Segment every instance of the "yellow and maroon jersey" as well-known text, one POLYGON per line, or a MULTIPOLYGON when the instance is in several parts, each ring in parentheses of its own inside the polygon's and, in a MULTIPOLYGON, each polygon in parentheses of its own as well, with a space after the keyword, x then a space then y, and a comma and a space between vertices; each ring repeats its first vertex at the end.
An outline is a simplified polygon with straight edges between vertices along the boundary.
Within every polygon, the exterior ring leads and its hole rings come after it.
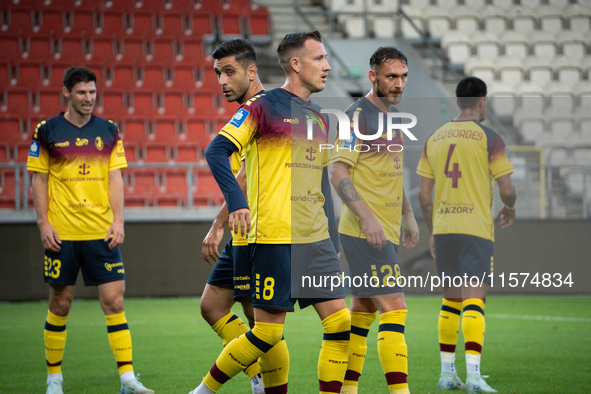
POLYGON ((284 89, 275 89, 255 96, 243 104, 227 125, 222 128, 220 134, 232 141, 240 151, 244 150, 247 175, 247 192, 252 224, 248 239, 248 243, 283 244, 293 244, 317 242, 328 238, 328 222, 323 209, 324 197, 321 191, 322 169, 330 160, 329 150, 320 151, 320 144, 326 144, 328 136, 326 119, 320 115, 318 106, 302 100, 284 89), (306 127, 309 118, 313 121, 313 139, 307 140, 306 127))
POLYGON ((63 113, 41 122, 34 131, 29 152, 27 167, 30 171, 48 173, 48 218, 62 240, 91 240, 104 238, 113 220, 113 216, 109 201, 109 171, 127 167, 123 145, 116 125, 111 121, 92 115, 90 121, 82 127, 78 127, 66 120, 63 113))
MULTIPOLYGON (((333 153, 332 162, 339 161, 350 165, 348 173, 360 197, 364 201, 384 230, 386 239, 397 245, 399 244, 401 220, 401 210, 403 199, 403 145, 402 132, 398 130, 392 130, 392 139, 388 140, 385 132, 377 140, 359 140, 351 130, 351 139, 347 141, 337 139, 333 153)), ((379 129, 379 117, 385 115, 376 105, 366 98, 360 98, 345 111, 351 120, 351 127, 353 127, 353 116, 357 113, 359 118, 358 123, 359 133, 366 135, 374 135, 379 129)), ((361 220, 343 203, 341 210, 341 215, 339 225, 339 233, 360 238, 366 238, 361 220)), ((391 112, 398 112, 393 106, 391 112)))
POLYGON ((444 125, 428 138, 416 172, 421 176, 435 180, 435 195, 433 213, 433 234, 466 234, 480 237, 494 241, 494 223, 491 211, 494 194, 494 179, 514 172, 504 141, 495 131, 475 121, 452 121, 444 125))
MULTIPOLYGON (((242 162, 245 158, 243 152, 234 152, 230 158, 230 163, 232 172, 236 177, 240 170, 242 162)), ((239 233, 237 234, 231 231, 232 241, 232 246, 243 246, 247 245, 247 237, 243 236, 239 233)))

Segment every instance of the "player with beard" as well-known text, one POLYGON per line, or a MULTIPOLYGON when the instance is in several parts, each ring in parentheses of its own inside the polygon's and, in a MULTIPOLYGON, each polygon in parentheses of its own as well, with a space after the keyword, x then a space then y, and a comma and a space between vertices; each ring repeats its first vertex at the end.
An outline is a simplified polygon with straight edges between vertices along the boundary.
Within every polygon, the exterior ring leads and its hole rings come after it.
MULTIPOLYGON (((296 301, 302 309, 312 304, 321 319, 324 334, 318 362, 318 376, 320 393, 339 393, 346 370, 350 325, 350 318, 344 299, 344 289, 318 289, 322 296, 311 298, 300 297, 295 293, 302 289, 292 286, 292 268, 301 269, 300 264, 315 268, 314 275, 332 275, 342 271, 335 246, 339 241, 329 239, 329 224, 331 220, 332 201, 326 168, 331 159, 327 151, 313 155, 309 144, 318 146, 327 142, 328 130, 326 118, 319 119, 313 127, 313 140, 306 139, 307 118, 318 115, 320 108, 309 101, 310 94, 324 90, 329 68, 320 32, 290 33, 280 41, 277 51, 280 62, 286 74, 286 81, 282 88, 271 90, 245 102, 229 123, 221 130, 206 151, 206 158, 227 201, 230 225, 234 232, 248 233, 251 269, 253 305, 255 312, 255 327, 227 345, 201 383, 191 394, 215 393, 226 382, 258 358, 261 363, 282 339, 286 312, 293 311, 296 301), (231 172, 227 159, 236 150, 245 152, 248 193, 248 204, 231 172)), ((267 391, 278 394, 287 393, 287 380, 284 384, 267 391)))
MULTIPOLYGON (((254 327, 254 318, 250 285, 250 266, 248 260, 248 249, 246 237, 234 232, 220 255, 218 247, 223 237, 225 227, 228 225, 228 211, 225 201, 202 244, 202 256, 209 265, 215 263, 206 284, 200 303, 201 314, 221 339, 224 346, 240 335, 247 332, 248 328, 240 318, 230 310, 236 301, 240 302, 250 327, 254 327)), ((214 61, 214 70, 218 78, 218 82, 227 101, 241 103, 265 91, 257 74, 256 55, 253 44, 246 39, 233 39, 220 44, 212 54, 214 61)), ((246 194, 246 174, 242 152, 236 151, 231 158, 232 171, 246 194)), ((254 362, 243 371, 249 376, 253 394, 263 394, 264 390, 258 362, 254 362)), ((283 340, 282 345, 278 345, 276 357, 288 362, 287 346, 283 340)), ((273 377, 267 376, 267 381, 273 377)))
MULTIPOLYGON (((349 140, 339 140, 333 152, 331 175, 331 181, 343 202, 339 228, 341 243, 349 265, 348 277, 377 277, 379 281, 375 287, 350 287, 346 289, 353 295, 350 306, 351 322, 351 334, 348 367, 341 393, 356 394, 367 350, 367 337, 369 329, 379 313, 378 354, 390 392, 398 394, 408 393, 407 374, 407 348, 404 335, 404 328, 407 312, 402 288, 395 281, 400 274, 397 253, 402 225, 404 247, 410 249, 417 244, 419 236, 418 227, 411 207, 404 195, 403 186, 403 140, 401 130, 393 130, 392 139, 388 141, 386 131, 374 141, 364 140, 360 141, 370 148, 355 148, 358 139, 353 132, 349 140)), ((370 92, 350 106, 346 112, 352 123, 357 117, 359 133, 374 136, 379 129, 379 117, 385 118, 388 112, 399 112, 394 106, 400 102, 408 76, 407 57, 394 47, 380 47, 371 55, 369 77, 373 85, 370 92)))

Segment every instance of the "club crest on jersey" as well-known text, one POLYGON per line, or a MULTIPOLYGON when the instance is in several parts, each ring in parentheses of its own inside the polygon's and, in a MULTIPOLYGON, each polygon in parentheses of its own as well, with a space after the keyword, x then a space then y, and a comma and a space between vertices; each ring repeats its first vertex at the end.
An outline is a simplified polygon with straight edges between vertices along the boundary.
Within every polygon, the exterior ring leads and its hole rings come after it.
POLYGON ((248 116, 249 116, 249 112, 243 108, 240 108, 236 113, 229 123, 237 128, 240 128, 243 123, 248 116))
POLYGON ((104 145, 104 144, 100 136, 97 136, 95 140, 95 144, 96 148, 100 151, 103 149, 104 145))
POLYGON ((31 141, 31 144, 29 153, 29 157, 38 158, 39 158, 40 154, 40 145, 38 141, 31 141))

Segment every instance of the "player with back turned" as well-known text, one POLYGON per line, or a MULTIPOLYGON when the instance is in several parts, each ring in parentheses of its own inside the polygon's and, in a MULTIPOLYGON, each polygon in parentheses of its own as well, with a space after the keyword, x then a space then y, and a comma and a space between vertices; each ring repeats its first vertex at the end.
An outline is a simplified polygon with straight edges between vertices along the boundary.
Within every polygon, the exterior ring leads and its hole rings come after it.
POLYGON ((439 390, 451 390, 464 387, 455 369, 455 350, 460 322, 460 316, 463 311, 462 327, 465 343, 465 355, 467 367, 466 392, 479 393, 496 393, 480 375, 480 363, 485 331, 484 311, 486 294, 490 283, 489 275, 493 269, 494 241, 494 221, 491 214, 495 179, 504 205, 497 215, 502 229, 509 227, 515 219, 516 193, 510 178, 513 169, 505 143, 495 131, 481 124, 485 116, 487 105, 487 87, 483 81, 475 77, 466 77, 457 84, 456 93, 460 114, 452 121, 445 124, 428 138, 416 172, 421 176, 419 198, 424 218, 431 234, 430 241, 431 254, 435 258, 439 274, 453 278, 459 276, 484 278, 484 283, 475 284, 468 280, 460 287, 444 287, 438 326, 442 371, 438 386, 439 390), (431 195, 435 187, 434 202, 431 195))
POLYGON ((119 247, 124 241, 123 188, 121 169, 127 167, 123 145, 117 126, 111 121, 95 116, 92 112, 96 97, 96 75, 85 67, 71 67, 64 72, 62 93, 68 100, 68 111, 40 123, 35 129, 28 158, 27 169, 33 172, 33 196, 42 243, 45 250, 45 281, 50 283, 49 310, 44 332, 48 378, 47 394, 63 394, 61 367, 66 339, 66 324, 74 294, 74 287, 78 273, 81 268, 85 286, 97 286, 100 304, 106 316, 108 339, 116 360, 121 380, 121 394, 155 393, 139 383, 133 372, 131 335, 125 316, 123 301, 125 272, 119 247))
MULTIPOLYGON (((307 119, 319 113, 320 108, 309 101, 310 94, 324 90, 329 68, 320 32, 287 34, 280 42, 277 51, 280 62, 286 73, 286 81, 283 87, 266 92, 244 103, 234 117, 220 132, 207 149, 206 158, 227 201, 230 225, 235 231, 248 232, 250 255, 253 304, 255 311, 255 327, 228 344, 199 386, 191 394, 216 393, 224 383, 258 358, 261 363, 269 355, 269 351, 281 341, 286 312, 293 311, 296 300, 302 309, 312 304, 322 321, 324 333, 318 364, 319 389, 321 393, 339 393, 346 368, 350 322, 342 288, 328 294, 323 298, 294 298, 300 289, 292 287, 292 267, 306 263, 318 269, 313 274, 331 275, 342 271, 333 241, 329 240, 329 225, 332 200, 326 167, 331 159, 328 152, 322 154, 312 153, 311 145, 327 144, 328 132, 325 119, 316 118, 313 142, 306 139, 307 119), (245 152, 248 194, 248 204, 231 172, 227 157, 243 148, 245 152)), ((267 391, 279 394, 287 392, 287 375, 284 383, 267 391)))
MULTIPOLYGON (((357 137, 352 132, 350 140, 340 141, 333 151, 331 181, 343 202, 339 228, 341 243, 349 265, 348 277, 378 277, 380 287, 348 288, 352 295, 350 310, 351 318, 351 335, 348 364, 342 394, 356 394, 367 351, 367 336, 371 325, 379 313, 378 354, 390 392, 394 394, 408 393, 408 382, 407 349, 404 333, 407 312, 402 288, 392 280, 391 287, 386 281, 395 279, 400 273, 397 257, 401 226, 403 230, 403 243, 407 249, 415 246, 419 237, 418 227, 411 207, 403 193, 403 143, 401 130, 393 130, 392 140, 388 140, 386 131, 377 139, 368 143, 369 149, 356 148, 357 137)), ((360 134, 375 135, 379 129, 380 117, 384 119, 387 113, 399 111, 393 106, 400 102, 408 76, 407 57, 394 47, 380 47, 371 55, 369 77, 373 85, 372 90, 349 107, 346 112, 353 126, 356 117, 360 134)))

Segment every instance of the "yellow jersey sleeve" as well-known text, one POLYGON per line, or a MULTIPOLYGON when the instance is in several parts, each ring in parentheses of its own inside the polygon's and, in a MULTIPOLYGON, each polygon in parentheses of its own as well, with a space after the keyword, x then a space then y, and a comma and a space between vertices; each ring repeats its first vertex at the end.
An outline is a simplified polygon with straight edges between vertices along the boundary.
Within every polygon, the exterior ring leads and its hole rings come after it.
POLYGON ((44 133, 43 126, 46 122, 45 119, 37 125, 33 134, 27 161, 27 169, 34 172, 49 173, 49 154, 44 133))
POLYGON ((431 179, 435 179, 434 173, 427 156, 427 151, 429 142, 431 139, 431 137, 427 139, 427 140, 417 167, 417 174, 423 177, 431 179))
POLYGON ((492 178, 496 179, 501 176, 513 173, 513 168, 507 148, 502 138, 496 133, 487 131, 485 127, 484 129, 487 135, 487 147, 489 155, 489 167, 492 178))
POLYGON ((259 125, 265 120, 260 117, 264 117, 264 113, 261 112, 258 105, 252 106, 253 102, 265 94, 255 96, 242 105, 229 122, 221 129, 219 133, 227 138, 235 144, 239 152, 243 152, 250 141, 252 140, 259 129, 259 125))
MULTIPOLYGON (((109 165, 109 171, 125 168, 127 167, 127 165, 123 143, 118 129, 117 127, 116 134, 116 138, 115 143, 112 150, 109 165)), ((111 120, 109 122, 114 124, 111 120)))

